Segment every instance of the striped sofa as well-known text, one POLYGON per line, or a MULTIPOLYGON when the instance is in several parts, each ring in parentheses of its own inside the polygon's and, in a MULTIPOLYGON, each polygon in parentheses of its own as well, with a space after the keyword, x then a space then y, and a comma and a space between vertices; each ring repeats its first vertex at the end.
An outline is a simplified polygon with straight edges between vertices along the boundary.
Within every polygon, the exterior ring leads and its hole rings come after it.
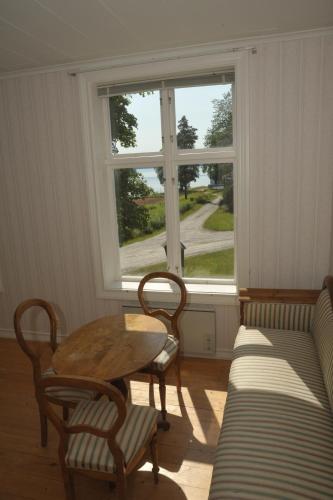
POLYGON ((326 277, 322 291, 307 291, 248 289, 240 292, 242 325, 236 338, 230 375, 227 400, 221 433, 217 449, 209 500, 228 499, 333 499, 333 277, 326 277))

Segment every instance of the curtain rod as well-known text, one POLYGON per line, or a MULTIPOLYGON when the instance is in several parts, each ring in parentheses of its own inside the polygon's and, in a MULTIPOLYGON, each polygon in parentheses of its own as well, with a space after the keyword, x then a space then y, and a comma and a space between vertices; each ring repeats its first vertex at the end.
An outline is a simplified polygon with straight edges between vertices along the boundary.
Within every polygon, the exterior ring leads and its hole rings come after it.
MULTIPOLYGON (((75 69, 68 71, 68 75, 73 76, 83 73, 91 72, 95 71, 112 69, 120 67, 129 66, 134 66, 154 62, 159 62, 174 61, 180 59, 184 59, 188 58, 195 57, 194 53, 182 56, 172 56, 163 58, 153 57, 149 60, 136 62, 125 62, 117 64, 107 64, 104 66, 99 66, 97 65, 89 68, 83 69, 75 69)), ((256 54, 258 49, 254 46, 241 47, 241 46, 221 50, 217 50, 213 52, 201 53, 197 56, 211 55, 231 53, 239 52, 244 51, 248 51, 252 54, 256 54)))

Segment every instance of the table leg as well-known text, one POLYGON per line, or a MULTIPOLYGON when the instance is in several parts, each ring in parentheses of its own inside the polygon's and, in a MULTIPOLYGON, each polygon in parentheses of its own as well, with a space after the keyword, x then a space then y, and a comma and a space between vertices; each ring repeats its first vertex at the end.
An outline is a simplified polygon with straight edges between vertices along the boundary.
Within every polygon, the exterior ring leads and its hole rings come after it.
POLYGON ((116 379, 111 382, 123 395, 125 398, 126 401, 128 397, 128 388, 126 383, 124 379, 122 378, 118 379, 116 379))

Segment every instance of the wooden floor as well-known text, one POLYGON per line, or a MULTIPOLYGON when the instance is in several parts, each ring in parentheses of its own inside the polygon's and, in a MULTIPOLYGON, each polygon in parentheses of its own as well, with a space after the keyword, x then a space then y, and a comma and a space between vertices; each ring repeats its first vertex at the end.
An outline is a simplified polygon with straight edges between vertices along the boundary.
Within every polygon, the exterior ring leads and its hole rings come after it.
MULTIPOLYGON (((226 388, 230 363, 225 361, 197 359, 183 359, 182 366, 182 377, 183 387, 181 395, 177 394, 173 372, 168 379, 167 394, 167 406, 171 428, 168 432, 159 431, 158 438, 159 451, 160 483, 154 486, 150 463, 146 463, 140 470, 129 478, 128 489, 128 498, 139 500, 207 500, 215 449, 221 424, 226 396, 226 388)), ((39 446, 39 422, 33 389, 31 366, 24 354, 19 349, 16 341, 0 339, 0 500, 64 500, 64 491, 58 462, 57 449, 58 438, 55 430, 49 425, 49 444, 45 450, 39 446)), ((77 500, 97 499, 102 500, 112 500, 117 498, 115 492, 111 492, 107 483, 75 475, 75 484, 77 500)), ((131 396, 133 403, 149 405, 149 385, 146 378, 130 380, 131 396)), ((157 384, 154 395, 157 408, 159 404, 157 384)))

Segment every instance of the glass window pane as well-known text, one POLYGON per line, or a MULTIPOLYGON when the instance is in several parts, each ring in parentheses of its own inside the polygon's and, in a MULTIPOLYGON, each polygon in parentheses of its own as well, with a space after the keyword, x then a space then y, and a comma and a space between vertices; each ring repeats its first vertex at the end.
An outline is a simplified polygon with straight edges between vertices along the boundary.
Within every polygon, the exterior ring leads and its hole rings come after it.
POLYGON ((177 144, 179 149, 187 149, 210 148, 231 146, 233 144, 232 127, 232 84, 218 84, 212 85, 179 88, 175 89, 176 127, 177 125, 177 144))
POLYGON ((122 154, 152 152, 158 152, 162 149, 160 109, 160 94, 158 90, 113 96, 109 98, 111 127, 112 147, 112 151, 113 155, 122 154))
POLYGON ((121 275, 130 275, 141 276, 153 270, 165 271, 167 267, 164 247, 166 239, 165 228, 165 209, 164 200, 163 167, 120 169, 115 170, 115 183, 118 229, 120 249, 121 275))
POLYGON ((233 165, 229 163, 219 164, 178 166, 180 230, 182 258, 182 273, 184 277, 215 278, 234 278, 234 225, 233 202, 233 165))

